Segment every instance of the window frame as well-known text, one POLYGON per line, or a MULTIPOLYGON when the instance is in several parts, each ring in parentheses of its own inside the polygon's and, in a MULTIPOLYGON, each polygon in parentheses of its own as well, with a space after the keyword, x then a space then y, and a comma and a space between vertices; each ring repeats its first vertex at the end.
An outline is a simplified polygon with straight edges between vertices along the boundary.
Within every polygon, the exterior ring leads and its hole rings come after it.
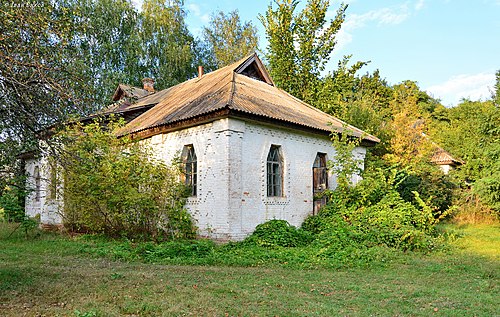
POLYGON ((35 202, 40 202, 41 198, 41 178, 39 165, 34 167, 33 175, 35 183, 35 188, 34 192, 35 196, 34 198, 35 202))
POLYGON ((198 183, 198 179, 197 156, 194 147, 191 143, 190 145, 185 145, 183 151, 183 164, 184 184, 191 190, 190 197, 197 197, 198 186, 197 181, 198 183))
POLYGON ((267 197, 284 197, 283 179, 284 181, 283 157, 281 147, 280 145, 275 145, 271 145, 267 155, 266 162, 266 187, 267 197))

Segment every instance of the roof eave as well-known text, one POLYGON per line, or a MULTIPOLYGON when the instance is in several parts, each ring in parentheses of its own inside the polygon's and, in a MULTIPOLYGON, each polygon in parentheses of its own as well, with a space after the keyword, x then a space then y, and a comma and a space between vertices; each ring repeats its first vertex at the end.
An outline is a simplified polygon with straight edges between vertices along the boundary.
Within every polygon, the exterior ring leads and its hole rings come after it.
MULTIPOLYGON (((226 107, 198 116, 177 121, 169 122, 139 130, 124 133, 119 136, 131 135, 130 136, 135 139, 143 139, 151 137, 158 134, 170 132, 195 126, 212 122, 219 119, 232 118, 247 120, 260 124, 267 124, 315 134, 331 137, 332 133, 339 133, 338 131, 326 130, 295 123, 254 114, 232 109, 228 105, 226 107)), ((371 139, 363 138, 360 145, 367 147, 374 147, 378 142, 371 139)), ((378 140, 377 138, 372 136, 374 138, 378 140)))

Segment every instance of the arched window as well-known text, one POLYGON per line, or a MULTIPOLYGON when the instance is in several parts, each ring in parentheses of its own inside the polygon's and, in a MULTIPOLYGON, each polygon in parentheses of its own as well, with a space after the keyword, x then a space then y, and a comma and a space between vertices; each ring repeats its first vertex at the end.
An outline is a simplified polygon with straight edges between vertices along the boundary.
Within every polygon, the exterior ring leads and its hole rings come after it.
POLYGON ((197 157, 193 145, 185 145, 183 151, 183 157, 184 169, 185 183, 191 190, 191 196, 197 196, 197 157))
POLYGON ((313 166, 313 182, 315 192, 324 191, 328 186, 328 177, 326 161, 326 154, 322 153, 317 153, 313 166))
POLYGON ((317 214, 322 207, 326 204, 326 196, 321 194, 328 188, 328 180, 327 161, 325 153, 317 153, 313 166, 313 203, 314 205, 313 214, 317 214))
POLYGON ((267 158, 267 196, 271 197, 276 196, 283 196, 283 166, 280 148, 280 146, 272 145, 269 151, 267 158))
POLYGON ((38 202, 40 201, 40 193, 41 187, 40 189, 41 184, 41 180, 39 167, 37 165, 34 169, 35 188, 35 201, 38 202))
POLYGON ((57 167, 55 163, 56 162, 51 162, 50 167, 50 189, 49 187, 50 193, 49 198, 53 200, 56 199, 57 195, 57 186, 58 181, 57 176, 58 178, 57 171, 57 167))

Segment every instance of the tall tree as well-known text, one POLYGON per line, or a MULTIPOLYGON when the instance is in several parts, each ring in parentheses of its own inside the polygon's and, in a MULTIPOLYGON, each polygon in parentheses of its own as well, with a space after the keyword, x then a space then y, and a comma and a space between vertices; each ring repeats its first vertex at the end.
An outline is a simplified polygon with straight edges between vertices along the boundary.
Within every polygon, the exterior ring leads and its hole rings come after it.
POLYGON ((258 39, 257 29, 252 23, 247 21, 242 24, 237 9, 226 14, 220 10, 212 15, 208 27, 204 27, 203 32, 203 38, 207 45, 207 48, 213 58, 212 65, 208 65, 209 67, 218 68, 225 66, 234 62, 257 50, 259 37, 258 39))
POLYGON ((496 80, 493 93, 493 100, 497 107, 500 107, 500 70, 497 70, 495 74, 496 78, 496 80))
POLYGON ((296 10, 299 0, 275 0, 275 8, 272 3, 264 15, 258 15, 266 30, 266 36, 269 42, 266 57, 269 63, 271 75, 277 86, 287 91, 293 95, 307 102, 315 101, 318 91, 320 74, 324 69, 336 44, 336 36, 345 18, 346 4, 341 4, 334 19, 327 22, 326 15, 329 5, 329 0, 308 0, 304 9, 297 14, 296 10))
POLYGON ((76 2, 73 7, 75 18, 83 27, 75 40, 79 45, 80 50, 84 52, 86 65, 85 69, 88 80, 88 86, 91 102, 96 110, 110 103, 112 94, 118 83, 139 84, 144 75, 144 69, 141 68, 142 48, 138 32, 141 21, 141 16, 129 0, 82 0, 76 2))
MULTIPOLYGON (((16 154, 31 147, 36 144, 34 134, 47 125, 66 118, 72 114, 83 114, 88 112, 81 98, 81 91, 86 87, 82 71, 85 63, 73 40, 79 26, 74 23, 71 1, 57 2, 46 0, 41 0, 36 2, 13 1, 4 3, 0 6, 0 123, 0 170, 4 171, 1 181, 12 175, 16 154)), ((5 187, 0 184, 0 191, 5 187)))
POLYGON ((145 0, 142 9, 143 20, 140 26, 140 35, 143 47, 143 56, 141 56, 142 65, 144 69, 144 76, 151 77, 155 79, 158 88, 163 89, 184 81, 190 78, 195 72, 195 65, 193 65, 194 55, 192 49, 194 45, 194 40, 188 29, 184 20, 186 14, 184 9, 182 0, 145 0))

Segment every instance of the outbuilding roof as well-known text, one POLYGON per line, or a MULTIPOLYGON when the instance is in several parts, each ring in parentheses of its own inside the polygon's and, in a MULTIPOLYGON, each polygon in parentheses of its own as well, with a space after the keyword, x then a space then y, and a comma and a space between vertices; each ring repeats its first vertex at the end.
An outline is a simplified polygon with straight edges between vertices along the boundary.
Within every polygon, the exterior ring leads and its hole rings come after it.
POLYGON ((252 55, 223 68, 138 99, 135 103, 120 108, 120 112, 132 111, 143 108, 150 108, 127 124, 120 132, 121 136, 129 134, 149 135, 160 133, 169 127, 181 127, 187 125, 192 125, 222 117, 231 117, 248 118, 273 124, 299 127, 324 133, 339 132, 347 129, 357 137, 362 137, 363 141, 374 144, 380 141, 377 137, 365 133, 361 130, 319 110, 296 98, 281 89, 275 87, 269 74, 256 54, 252 55))
POLYGON ((439 147, 438 146, 431 158, 431 162, 438 165, 460 165, 464 164, 464 161, 454 158, 450 153, 443 149, 439 147))

